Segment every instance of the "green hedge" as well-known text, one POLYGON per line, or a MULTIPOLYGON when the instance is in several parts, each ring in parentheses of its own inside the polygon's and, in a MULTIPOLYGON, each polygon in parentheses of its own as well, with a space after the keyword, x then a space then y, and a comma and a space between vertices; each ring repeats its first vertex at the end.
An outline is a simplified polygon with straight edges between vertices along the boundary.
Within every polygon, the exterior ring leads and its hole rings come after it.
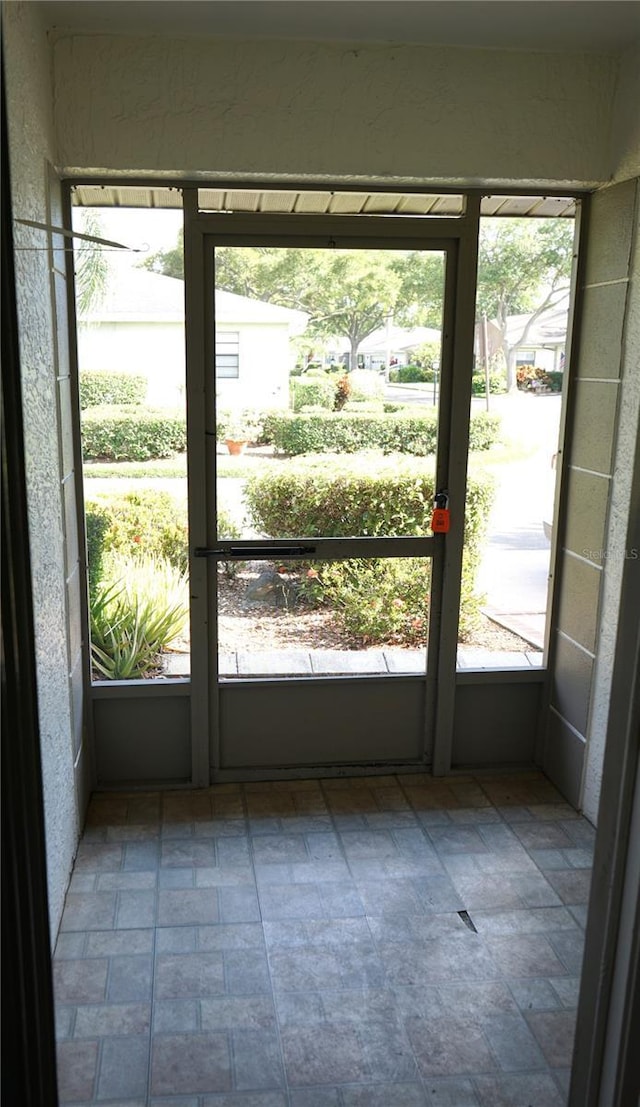
POLYGON ((294 412, 300 412, 302 408, 310 406, 323 408, 329 411, 333 410, 336 397, 336 382, 323 376, 311 377, 305 376, 303 377, 290 379, 292 406, 294 412))
MULTIPOLYGON (((354 453, 364 450, 378 449, 385 453, 407 453, 418 457, 435 453, 437 434, 437 414, 431 410, 423 414, 339 412, 326 414, 320 413, 271 413, 264 420, 262 441, 290 456, 312 453, 354 453)), ((492 413, 480 412, 472 415, 470 433, 470 450, 487 450, 497 441, 500 419, 492 413)))
POLYGON ((484 411, 473 413, 470 418, 469 439, 469 451, 487 451, 499 440, 501 424, 501 418, 498 414, 484 411))
POLYGON ((186 428, 184 414, 161 410, 155 411, 139 405, 103 406, 89 408, 82 417, 82 435, 83 457, 88 460, 139 461, 170 457, 186 450, 186 428))
POLYGON ((383 414, 386 408, 381 400, 372 399, 370 400, 347 401, 342 409, 346 413, 367 414, 371 413, 376 414, 383 414))
POLYGON ((141 557, 150 556, 165 558, 182 571, 186 569, 188 561, 188 532, 185 508, 180 506, 169 493, 149 489, 141 491, 101 497, 86 503, 86 522, 90 586, 93 590, 101 579, 105 556, 112 551, 141 557))
MULTIPOLYGON (((434 488, 431 463, 415 464, 395 459, 376 465, 376 473, 368 472, 362 459, 354 465, 337 461, 320 470, 302 462, 285 464, 281 469, 249 478, 245 487, 245 499, 254 528, 268 537, 344 537, 417 536, 429 534, 434 488)), ((400 558, 314 564, 312 592, 316 600, 330 603, 340 611, 347 629, 367 641, 417 642, 426 640, 429 562, 400 558)), ((469 478, 465 519, 465 543, 462 584, 461 635, 469 634, 477 618, 478 602, 473 590, 488 516, 493 497, 493 481, 485 475, 469 478)))
POLYGON ((413 365, 406 365, 390 370, 389 375, 390 382, 399 383, 430 383, 434 381, 435 375, 435 371, 431 368, 424 367, 413 365))
MULTIPOLYGON (((507 392, 505 376, 497 373, 491 373, 489 376, 489 390, 490 394, 501 394, 507 392)), ((472 395, 486 395, 486 382, 484 372, 480 373, 474 374, 472 378, 472 395)))
POLYGON ((95 595, 96 588, 102 578, 106 536, 112 521, 107 506, 96 502, 87 502, 85 511, 87 552, 89 587, 91 598, 95 595))
POLYGON ((563 387, 564 373, 560 371, 546 371, 546 382, 551 392, 561 392, 563 387))
POLYGON ((110 405, 140 405, 144 404, 147 392, 148 382, 146 377, 121 372, 84 370, 79 373, 79 386, 80 406, 82 410, 95 406, 110 405))

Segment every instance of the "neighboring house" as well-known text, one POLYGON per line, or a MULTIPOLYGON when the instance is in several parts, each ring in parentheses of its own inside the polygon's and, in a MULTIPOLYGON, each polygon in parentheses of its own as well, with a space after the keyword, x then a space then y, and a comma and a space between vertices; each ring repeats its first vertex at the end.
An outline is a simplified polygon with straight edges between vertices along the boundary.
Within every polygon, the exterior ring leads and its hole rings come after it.
POLYGON ((389 357, 389 363, 398 366, 411 364, 417 355, 415 351, 421 346, 427 343, 441 343, 441 333, 439 329, 426 327, 403 328, 391 326, 388 335, 385 327, 374 332, 361 344, 360 353, 364 356, 366 368, 384 368, 389 357))
MULTIPOLYGON (((80 319, 77 333, 80 370, 115 370, 145 375, 148 380, 147 400, 152 406, 180 407, 185 404, 184 281, 133 267, 122 267, 110 282, 106 296, 80 319)), ((301 313, 219 290, 216 294, 216 371, 219 408, 268 408, 287 407, 289 402, 288 381, 294 355, 290 347, 290 337, 304 330, 307 316, 301 313)))
POLYGON ((295 362, 296 353, 290 343, 291 338, 305 330, 308 318, 305 313, 223 291, 217 289, 215 298, 216 308, 216 378, 219 409, 229 408, 262 410, 273 408, 287 408, 289 404, 289 373, 295 362))
MULTIPOLYGON (((400 366, 410 364, 418 356, 416 352, 420 346, 426 343, 440 343, 441 333, 438 329, 425 327, 405 328, 392 325, 387 333, 387 328, 380 328, 363 340, 359 346, 358 357, 363 368, 377 370, 384 368, 389 360, 389 365, 400 366)), ((546 311, 529 327, 523 344, 517 343, 516 365, 534 365, 548 371, 563 369, 568 317, 568 309, 566 305, 546 311)), ((507 327, 507 340, 510 346, 524 333, 531 314, 508 316, 507 327)), ((494 322, 487 321, 487 337, 491 357, 501 349, 501 332, 494 322)), ((348 357, 350 345, 347 339, 333 342, 328 359, 342 360, 348 357)), ((476 356, 481 362, 484 342, 482 323, 477 323, 476 328, 476 356)))
MULTIPOLYGON (((509 346, 515 348, 515 366, 532 365, 547 371, 561 371, 564 367, 564 359, 568 321, 568 302, 564 299, 559 306, 548 309, 528 326, 532 313, 507 316, 506 340, 509 346)), ((502 349, 502 334, 497 324, 491 320, 486 321, 486 339, 490 357, 497 355, 502 349)), ((477 321, 475 331, 475 351, 477 368, 481 370, 484 360, 485 328, 483 322, 477 321)))
POLYGON ((115 370, 146 376, 148 380, 147 400, 152 406, 183 407, 185 400, 184 282, 179 279, 164 276, 131 266, 115 264, 109 275, 106 294, 85 314, 80 316, 78 322, 78 357, 80 370, 115 370))
MULTIPOLYGON (((393 366, 411 364, 412 355, 416 348, 426 343, 441 342, 441 333, 438 329, 425 327, 405 328, 393 326, 379 328, 361 341, 358 351, 358 359, 362 368, 376 370, 384 369, 388 360, 393 366)), ((347 360, 351 346, 347 338, 335 340, 332 344, 327 356, 329 360, 347 360)))
POLYGON ((509 316, 507 323, 507 339, 509 343, 516 342, 516 366, 533 365, 546 371, 563 371, 568 319, 568 308, 565 303, 564 307, 552 309, 541 315, 530 327, 523 343, 517 342, 518 337, 524 332, 529 315, 509 316))

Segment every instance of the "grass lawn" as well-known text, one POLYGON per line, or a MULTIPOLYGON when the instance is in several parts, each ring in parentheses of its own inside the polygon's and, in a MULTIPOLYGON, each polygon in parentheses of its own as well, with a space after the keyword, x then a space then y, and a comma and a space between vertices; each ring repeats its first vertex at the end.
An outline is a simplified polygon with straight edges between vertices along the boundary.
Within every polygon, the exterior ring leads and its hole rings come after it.
POLYGON ((83 473, 85 480, 96 478, 104 479, 113 478, 139 479, 166 478, 185 478, 187 473, 186 454, 171 458, 142 462, 84 462, 83 473))
MULTIPOLYGON (((83 471, 85 480, 98 479, 136 479, 147 480, 160 478, 165 479, 185 478, 187 474, 186 453, 173 458, 143 462, 85 462, 83 471)), ((280 464, 284 458, 275 458, 261 454, 249 453, 235 457, 224 454, 218 455, 217 463, 218 478, 228 477, 244 479, 253 474, 266 471, 269 466, 280 464)))
MULTIPOLYGON (((152 480, 157 479, 185 479, 187 471, 186 455, 180 455, 173 458, 143 462, 85 462, 84 475, 85 480, 102 479, 152 480)), ((497 443, 491 450, 471 452, 469 456, 469 465, 472 471, 480 469, 498 470, 502 467, 526 460, 536 452, 536 444, 497 443)), ((217 461, 218 479, 232 478, 244 479, 282 464, 288 458, 267 456, 263 454, 246 453, 236 457, 219 454, 217 461)), ((306 462, 313 465, 322 464, 326 455, 314 455, 295 459, 302 467, 306 462)), ((360 455, 344 455, 355 460, 360 455)), ((336 455, 330 455, 333 461, 336 455)))

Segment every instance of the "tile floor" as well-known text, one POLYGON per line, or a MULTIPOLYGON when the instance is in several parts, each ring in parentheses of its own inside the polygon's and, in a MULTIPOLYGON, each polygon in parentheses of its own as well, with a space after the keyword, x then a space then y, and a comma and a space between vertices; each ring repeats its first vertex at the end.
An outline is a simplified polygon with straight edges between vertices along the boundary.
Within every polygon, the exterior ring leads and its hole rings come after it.
POLYGON ((436 778, 427 775, 223 785, 196 792, 94 795, 64 911, 54 962, 61 1103, 171 1107, 557 1107, 566 1101, 594 831, 539 774, 436 778))

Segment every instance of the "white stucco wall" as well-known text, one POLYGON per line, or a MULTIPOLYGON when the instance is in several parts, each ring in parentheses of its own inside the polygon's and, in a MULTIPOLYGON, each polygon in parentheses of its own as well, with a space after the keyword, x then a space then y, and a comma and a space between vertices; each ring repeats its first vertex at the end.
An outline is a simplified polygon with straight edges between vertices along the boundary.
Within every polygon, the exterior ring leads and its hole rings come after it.
POLYGON ((252 41, 58 33, 54 37, 56 117, 60 162, 68 170, 163 171, 181 174, 240 174, 388 178, 474 183, 484 181, 596 184, 611 178, 609 133, 618 62, 608 56, 538 53, 411 45, 252 41))
MULTIPOLYGON (((183 409, 185 404, 185 362, 184 325, 179 323, 114 323, 80 324, 78 334, 78 355, 80 370, 112 370, 146 376, 148 380, 147 403, 151 406, 183 409)), ((240 361, 238 378, 218 378, 216 384, 219 409, 262 409, 287 408, 289 400, 288 387, 291 356, 287 324, 250 324, 243 322, 234 326, 231 322, 220 328, 220 335, 227 331, 239 334, 240 361)))
POLYGON ((101 322, 78 325, 78 357, 80 370, 108 370, 148 376, 147 402, 151 406, 185 408, 185 348, 184 327, 182 323, 143 322, 139 323, 117 322, 101 322))
MULTIPOLYGON (((68 583, 73 575, 73 551, 65 548, 63 481, 69 453, 59 428, 59 402, 68 370, 63 340, 56 341, 49 254, 41 249, 49 240, 44 233, 15 225, 17 295, 24 416, 25 455, 35 632, 36 664, 44 794, 50 919, 52 942, 56 935, 77 842, 78 826, 74 780, 74 749, 71 675, 80 645, 73 616, 68 610, 68 583)), ((51 213, 49 183, 50 161, 55 163, 49 56, 36 14, 30 4, 14 3, 3 6, 3 31, 14 216, 47 222, 51 213)))
POLYGON ((600 609, 607 614, 600 621, 591 701, 583 782, 583 812, 592 822, 596 823, 600 798, 613 666, 617 638, 621 583, 626 560, 632 558, 640 570, 640 550, 629 549, 627 545, 627 529, 637 441, 640 429, 640 180, 636 184, 635 233, 630 264, 622 353, 621 389, 618 416, 614 471, 609 509, 605 562, 600 609))
POLYGON ((218 377, 216 381, 218 410, 264 410, 289 407, 289 383, 290 351, 287 326, 280 324, 243 324, 235 329, 230 322, 219 329, 220 336, 226 331, 233 331, 239 334, 239 376, 235 378, 218 377))

